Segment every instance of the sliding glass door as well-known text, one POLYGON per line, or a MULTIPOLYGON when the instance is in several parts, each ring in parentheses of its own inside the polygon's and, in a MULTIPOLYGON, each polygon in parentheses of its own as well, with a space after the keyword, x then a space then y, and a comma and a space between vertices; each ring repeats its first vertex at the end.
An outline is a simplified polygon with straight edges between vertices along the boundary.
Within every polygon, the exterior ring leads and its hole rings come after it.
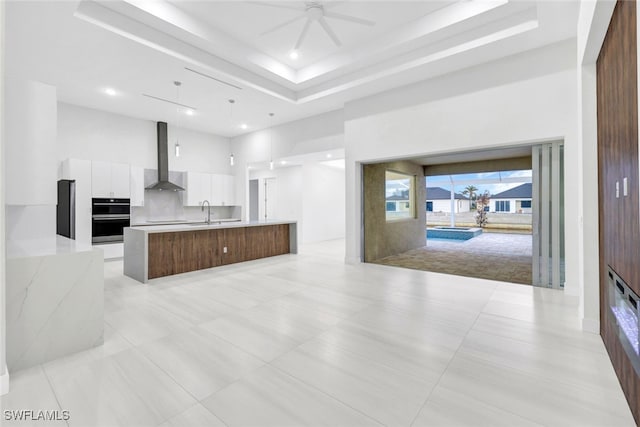
POLYGON ((564 287, 565 277, 564 213, 564 151, 562 142, 556 142, 532 146, 532 176, 533 180, 532 194, 533 230, 532 285, 560 289, 564 287))

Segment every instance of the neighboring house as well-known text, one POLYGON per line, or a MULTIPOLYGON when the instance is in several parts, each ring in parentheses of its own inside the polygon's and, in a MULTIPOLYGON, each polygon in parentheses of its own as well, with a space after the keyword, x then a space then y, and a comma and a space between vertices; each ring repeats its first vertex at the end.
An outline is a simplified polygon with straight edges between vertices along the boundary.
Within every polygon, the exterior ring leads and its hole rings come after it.
POLYGON ((491 196, 490 211, 495 212, 522 213, 532 213, 532 183, 526 183, 491 196))
POLYGON ((411 207, 411 202, 409 196, 409 190, 396 190, 395 192, 386 198, 387 204, 387 217, 393 217, 393 212, 397 212, 399 213, 408 211, 411 207))
MULTIPOLYGON (((451 194, 449 190, 439 187, 427 187, 426 192, 426 212, 442 212, 451 213, 451 194)), ((469 198, 459 193, 454 193, 455 205, 455 213, 469 212, 471 207, 469 198)))
POLYGON ((404 192, 401 194, 394 194, 390 196, 386 197, 386 212, 402 212, 406 211, 410 209, 410 202, 408 192, 404 192))

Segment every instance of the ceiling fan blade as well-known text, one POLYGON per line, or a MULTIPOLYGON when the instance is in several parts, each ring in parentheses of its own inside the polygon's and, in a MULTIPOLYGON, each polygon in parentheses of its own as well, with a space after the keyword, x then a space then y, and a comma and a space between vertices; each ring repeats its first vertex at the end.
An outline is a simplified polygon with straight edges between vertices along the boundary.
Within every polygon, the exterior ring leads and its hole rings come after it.
POLYGON ((325 17, 320 17, 318 20, 319 23, 325 31, 331 38, 336 45, 337 46, 341 46, 342 44, 338 37, 337 36, 329 25, 324 18, 325 17))
POLYGON ((298 6, 291 6, 278 4, 274 4, 262 1, 247 1, 244 3, 246 3, 263 6, 276 8, 294 10, 303 12, 307 9, 304 5, 298 6))
POLYGON ((297 17, 294 18, 276 26, 269 29, 259 34, 262 36, 278 30, 290 24, 306 17, 306 14, 302 14, 297 17))
POLYGON ((298 50, 305 38, 309 29, 311 23, 311 19, 307 19, 307 20, 303 29, 295 45, 294 50, 298 50))
POLYGON ((333 12, 329 12, 325 11, 324 16, 332 18, 351 22, 369 26, 373 26, 377 23, 367 20, 351 16, 337 13, 333 12))

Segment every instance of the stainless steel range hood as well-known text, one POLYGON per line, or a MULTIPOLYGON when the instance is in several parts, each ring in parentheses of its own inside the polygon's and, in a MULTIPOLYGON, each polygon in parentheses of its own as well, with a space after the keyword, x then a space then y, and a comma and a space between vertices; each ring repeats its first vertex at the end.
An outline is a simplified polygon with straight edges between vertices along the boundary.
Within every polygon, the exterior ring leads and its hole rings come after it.
POLYGON ((158 182, 145 188, 148 190, 156 190, 160 191, 164 190, 177 191, 183 191, 185 189, 169 181, 168 152, 168 141, 167 122, 157 122, 157 141, 158 163, 158 182))

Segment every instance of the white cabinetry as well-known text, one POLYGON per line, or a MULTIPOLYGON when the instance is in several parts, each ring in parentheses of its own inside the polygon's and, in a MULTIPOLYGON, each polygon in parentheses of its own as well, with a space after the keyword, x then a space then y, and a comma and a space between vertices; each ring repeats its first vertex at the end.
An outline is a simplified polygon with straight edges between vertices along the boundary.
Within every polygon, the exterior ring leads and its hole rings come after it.
POLYGON ((91 167, 92 181, 92 196, 95 198, 130 198, 130 173, 128 164, 103 162, 101 161, 92 161, 91 167))
POLYGON ((230 175, 224 175, 223 184, 223 195, 222 206, 231 206, 235 205, 235 180, 234 176, 230 175))
POLYGON ((129 164, 112 163, 111 174, 111 182, 113 197, 122 198, 130 198, 130 168, 129 164))
POLYGON ((212 205, 219 206, 231 206, 235 204, 234 190, 234 177, 230 175, 215 174, 211 176, 212 186, 212 193, 211 198, 212 205))
POLYGON ((235 204, 234 191, 234 177, 230 175, 213 174, 194 172, 187 172, 186 195, 183 200, 185 206, 200 206, 204 200, 208 200, 212 206, 230 206, 235 204))
POLYGON ((211 177, 211 187, 212 191, 211 196, 211 204, 215 206, 222 206, 223 202, 224 182, 224 175, 214 174, 211 177))
POLYGON ((204 200, 209 200, 211 191, 211 186, 209 174, 196 172, 186 172, 186 191, 183 200, 183 204, 186 206, 200 206, 204 200))
POLYGON ((145 187, 144 184, 144 168, 136 166, 131 166, 130 173, 130 202, 131 206, 144 206, 145 187))

